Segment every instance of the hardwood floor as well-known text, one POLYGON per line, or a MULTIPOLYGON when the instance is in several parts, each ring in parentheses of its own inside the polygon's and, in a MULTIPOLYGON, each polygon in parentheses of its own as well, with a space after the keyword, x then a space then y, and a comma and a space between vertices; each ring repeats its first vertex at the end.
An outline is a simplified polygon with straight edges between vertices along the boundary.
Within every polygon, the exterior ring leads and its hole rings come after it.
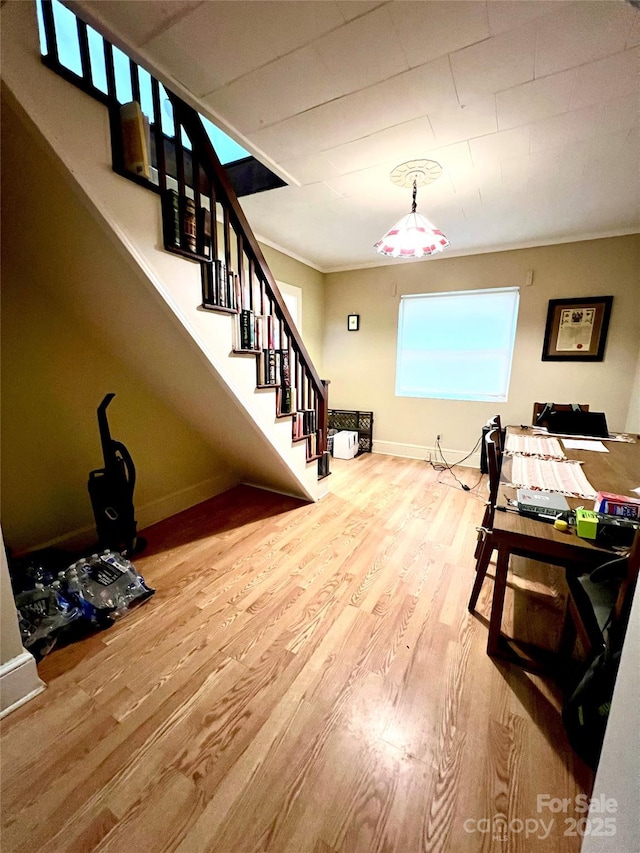
MULTIPOLYGON (((580 836, 564 836, 567 813, 538 812, 537 794, 571 798, 590 789, 591 774, 569 749, 559 718, 560 691, 552 682, 494 662, 486 656, 487 626, 465 609, 474 574, 475 527, 482 517, 483 484, 469 493, 437 482, 437 475, 426 462, 368 454, 351 461, 334 460, 330 495, 315 505, 242 486, 145 531, 150 547, 134 561, 157 595, 108 630, 49 655, 38 668, 49 689, 2 721, 2 850, 53 853, 96 851, 251 853, 367 853, 579 851, 580 836)), ((521 596, 516 578, 508 617, 515 627, 550 637, 559 617, 560 585, 546 605, 541 583, 534 595, 521 596)), ((488 578, 478 606, 487 613, 492 584, 488 578)), ((458 470, 469 485, 477 481, 477 471, 458 470)))

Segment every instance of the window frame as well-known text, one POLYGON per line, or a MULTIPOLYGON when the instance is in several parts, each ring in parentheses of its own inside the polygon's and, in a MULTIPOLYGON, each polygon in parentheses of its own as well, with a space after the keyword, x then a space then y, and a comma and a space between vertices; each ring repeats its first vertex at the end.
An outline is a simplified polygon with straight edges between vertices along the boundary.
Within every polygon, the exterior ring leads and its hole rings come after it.
POLYGON ((415 294, 409 293, 401 296, 398 313, 395 383, 395 397, 450 400, 470 402, 504 402, 508 400, 515 347, 520 296, 520 288, 516 286, 509 286, 415 294), (474 350, 464 346, 441 350, 425 346, 419 349, 408 347, 406 337, 410 334, 409 327, 411 320, 408 316, 409 304, 420 299, 423 303, 433 300, 455 299, 457 297, 471 298, 495 295, 513 295, 504 318, 509 324, 505 331, 507 335, 506 342, 497 347, 481 346, 474 350), (445 359, 452 360, 472 357, 473 352, 479 358, 493 356, 494 361, 502 358, 501 373, 496 378, 502 380, 499 390, 485 386, 484 388, 471 387, 464 391, 445 391, 435 388, 433 382, 424 384, 421 388, 411 387, 408 382, 410 374, 406 362, 408 353, 428 353, 443 352, 445 359))

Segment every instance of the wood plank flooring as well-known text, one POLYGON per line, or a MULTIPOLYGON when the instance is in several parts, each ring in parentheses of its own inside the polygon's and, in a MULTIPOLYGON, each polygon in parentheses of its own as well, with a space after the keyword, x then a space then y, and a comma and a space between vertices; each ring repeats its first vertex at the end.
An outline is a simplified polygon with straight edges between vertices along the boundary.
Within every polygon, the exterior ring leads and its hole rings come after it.
MULTIPOLYGON (((559 717, 560 691, 552 682, 494 662, 485 655, 487 624, 465 610, 474 575, 473 553, 486 490, 483 483, 469 493, 445 484, 454 480, 421 461, 367 454, 351 461, 332 460, 331 494, 316 505, 242 486, 145 531, 150 547, 134 561, 157 595, 108 630, 49 655, 38 668, 49 689, 2 721, 2 850, 53 853, 96 851, 204 853, 498 853, 574 853, 582 839, 566 835, 565 815, 537 812, 537 794, 572 798, 591 789, 592 775, 568 747, 559 717)), ((505 621, 516 631, 555 642, 562 608, 562 586, 552 577, 550 596, 542 577, 528 595, 515 577, 505 621)), ((491 582, 487 578, 478 607, 488 612, 491 582)), ((457 470, 468 484, 477 482, 477 471, 457 470)))

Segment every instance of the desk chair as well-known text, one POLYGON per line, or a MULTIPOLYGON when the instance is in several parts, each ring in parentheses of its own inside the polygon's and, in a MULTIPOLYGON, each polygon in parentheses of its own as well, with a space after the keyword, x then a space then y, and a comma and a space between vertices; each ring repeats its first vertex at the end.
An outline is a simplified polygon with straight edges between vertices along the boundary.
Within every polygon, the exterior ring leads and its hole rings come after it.
MULTIPOLYGON (((593 770, 597 768, 607 728, 610 704, 613 698, 619 663, 623 647, 640 561, 640 535, 636 534, 635 541, 625 563, 624 571, 619 579, 619 593, 611 598, 610 614, 603 613, 604 624, 600 626, 599 641, 591 650, 591 654, 578 670, 562 707, 562 720, 572 747, 593 770)), ((616 559, 590 573, 593 581, 600 572, 607 580, 607 566, 611 569, 619 568, 612 564, 621 562, 616 559)), ((597 606, 591 597, 593 590, 588 586, 583 589, 593 605, 591 617, 597 617, 597 606)), ((592 587, 603 586, 593 582, 592 587)), ((628 748, 633 749, 631 743, 628 748)))
POLYGON ((557 411, 570 411, 576 407, 582 411, 589 411, 589 404, 567 404, 547 403, 535 402, 533 408, 532 423, 535 427, 538 418, 546 406, 550 406, 557 411))
POLYGON ((561 645, 566 655, 571 655, 577 634, 586 648, 587 658, 592 659, 604 650, 606 640, 605 633, 609 633, 614 645, 621 644, 624 637, 630 608, 640 569, 640 535, 636 534, 633 546, 626 559, 620 558, 609 561, 589 574, 566 573, 569 594, 567 620, 561 645))
MULTIPOLYGON (((485 515, 483 519, 483 538, 480 544, 476 549, 476 576, 468 604, 468 610, 473 613, 485 578, 492 554, 495 548, 492 530, 500 480, 500 473, 502 461, 502 452, 497 439, 497 431, 493 430, 485 436, 489 474, 490 495, 485 510, 485 515)), ((514 548, 509 551, 507 559, 511 556, 523 557, 537 562, 547 562, 539 553, 514 548)))
POLYGON ((493 429, 497 429, 496 440, 500 453, 501 454, 504 449, 505 435, 505 430, 502 428, 500 415, 496 414, 486 423, 489 430, 493 429))
POLYGON ((483 429, 484 437, 484 455, 489 471, 489 498, 485 504, 485 510, 482 522, 478 529, 478 539, 474 555, 476 561, 480 556, 483 545, 492 524, 500 473, 502 454, 504 447, 504 433, 502 429, 500 416, 496 415, 487 422, 483 429), (490 435, 496 447, 496 459, 497 469, 490 471, 487 449, 487 440, 490 435))
POLYGON ((473 612, 484 580, 493 550, 492 537, 492 530, 499 485, 502 459, 501 435, 499 425, 499 415, 496 418, 498 425, 487 433, 485 437, 485 444, 489 474, 489 498, 485 505, 485 510, 481 526, 479 530, 479 538, 474 555, 476 559, 476 578, 468 607, 469 611, 473 612))

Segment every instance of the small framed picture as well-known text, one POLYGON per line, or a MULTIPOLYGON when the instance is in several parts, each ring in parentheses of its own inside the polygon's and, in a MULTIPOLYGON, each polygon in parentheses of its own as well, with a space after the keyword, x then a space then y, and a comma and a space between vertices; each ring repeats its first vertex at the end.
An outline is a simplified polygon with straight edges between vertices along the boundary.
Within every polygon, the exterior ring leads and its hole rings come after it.
POLYGON ((542 356, 542 361, 603 361, 604 352, 613 298, 611 295, 598 297, 550 300, 542 356))
POLYGON ((347 321, 347 329, 350 331, 359 331, 359 314, 349 314, 347 321))

